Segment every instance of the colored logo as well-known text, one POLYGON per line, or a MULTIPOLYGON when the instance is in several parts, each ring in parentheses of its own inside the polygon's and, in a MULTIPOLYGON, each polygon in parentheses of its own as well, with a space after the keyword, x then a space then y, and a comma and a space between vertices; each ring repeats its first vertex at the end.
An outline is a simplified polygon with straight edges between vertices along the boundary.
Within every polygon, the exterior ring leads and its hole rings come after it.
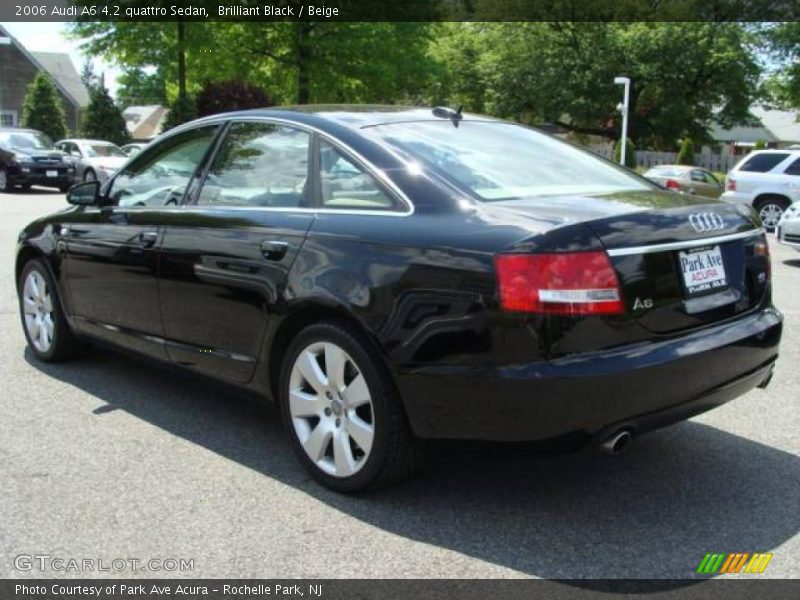
POLYGON ((742 573, 759 574, 764 572, 773 557, 773 553, 707 553, 697 568, 696 572, 700 574, 737 574, 742 573))

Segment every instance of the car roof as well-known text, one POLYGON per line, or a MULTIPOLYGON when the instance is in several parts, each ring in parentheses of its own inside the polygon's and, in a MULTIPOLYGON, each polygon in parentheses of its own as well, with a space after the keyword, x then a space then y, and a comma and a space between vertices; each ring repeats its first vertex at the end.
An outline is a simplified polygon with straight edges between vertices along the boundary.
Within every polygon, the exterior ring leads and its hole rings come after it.
POLYGON ((67 138, 58 141, 57 143, 71 142, 74 143, 84 143, 106 145, 116 145, 111 142, 104 140, 89 139, 79 138, 67 138))
MULTIPOLYGON (((302 105, 273 107, 225 113, 207 117, 208 120, 239 118, 266 117, 281 118, 311 125, 323 126, 327 124, 336 124, 356 129, 385 124, 421 121, 447 121, 446 117, 437 116, 433 114, 434 107, 415 107, 391 105, 375 105, 328 104, 324 105, 302 105)), ((461 120, 489 121, 504 122, 501 120, 490 117, 468 113, 461 113, 461 120)))

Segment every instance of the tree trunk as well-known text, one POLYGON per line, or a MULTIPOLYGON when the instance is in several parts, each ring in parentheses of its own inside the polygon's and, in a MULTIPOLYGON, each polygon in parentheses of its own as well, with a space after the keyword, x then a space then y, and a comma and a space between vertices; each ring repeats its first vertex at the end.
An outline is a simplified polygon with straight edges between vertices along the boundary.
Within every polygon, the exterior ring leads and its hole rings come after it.
POLYGON ((186 77, 186 63, 185 40, 185 23, 180 20, 177 23, 177 33, 178 69, 179 97, 182 99, 186 97, 187 86, 186 77))
POLYGON ((312 52, 310 44, 310 24, 303 22, 297 23, 297 66, 298 104, 308 104, 310 100, 310 64, 312 56, 312 52))

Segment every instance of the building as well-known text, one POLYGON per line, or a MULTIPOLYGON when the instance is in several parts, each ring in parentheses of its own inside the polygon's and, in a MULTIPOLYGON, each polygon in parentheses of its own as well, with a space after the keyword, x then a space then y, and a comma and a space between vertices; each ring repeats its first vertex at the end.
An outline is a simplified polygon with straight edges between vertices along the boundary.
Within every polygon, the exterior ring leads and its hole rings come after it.
POLYGON ((800 144, 800 123, 798 119, 800 111, 793 111, 775 110, 760 106, 751 108, 750 112, 754 119, 753 125, 747 126, 739 126, 729 129, 725 129, 718 125, 713 125, 710 130, 711 137, 720 145, 728 148, 732 154, 739 155, 748 153, 757 143, 762 142, 769 148, 787 148, 794 145, 800 144))
POLYGON ((137 142, 145 142, 149 141, 161 133, 168 111, 169 110, 160 105, 147 105, 143 106, 129 106, 123 112, 123 117, 126 122, 126 126, 133 140, 137 142))
POLYGON ((4 29, 0 26, 0 126, 20 126, 25 95, 29 85, 40 71, 50 76, 58 91, 64 105, 67 128, 75 133, 79 128, 82 114, 89 103, 89 95, 69 55, 62 53, 29 51, 4 29))

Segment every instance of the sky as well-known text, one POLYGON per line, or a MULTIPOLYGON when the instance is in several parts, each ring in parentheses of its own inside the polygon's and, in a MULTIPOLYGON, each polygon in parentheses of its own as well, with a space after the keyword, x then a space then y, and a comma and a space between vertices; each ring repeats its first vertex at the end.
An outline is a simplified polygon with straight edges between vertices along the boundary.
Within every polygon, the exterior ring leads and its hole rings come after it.
MULTIPOLYGON (((79 47, 81 43, 66 38, 66 23, 60 22, 17 22, 11 23, 5 22, 0 24, 26 48, 30 51, 67 52, 71 57, 76 69, 79 73, 85 58, 79 47)), ((95 57, 92 60, 96 74, 105 73, 105 82, 112 96, 116 96, 117 84, 116 80, 120 73, 120 69, 95 57)))

